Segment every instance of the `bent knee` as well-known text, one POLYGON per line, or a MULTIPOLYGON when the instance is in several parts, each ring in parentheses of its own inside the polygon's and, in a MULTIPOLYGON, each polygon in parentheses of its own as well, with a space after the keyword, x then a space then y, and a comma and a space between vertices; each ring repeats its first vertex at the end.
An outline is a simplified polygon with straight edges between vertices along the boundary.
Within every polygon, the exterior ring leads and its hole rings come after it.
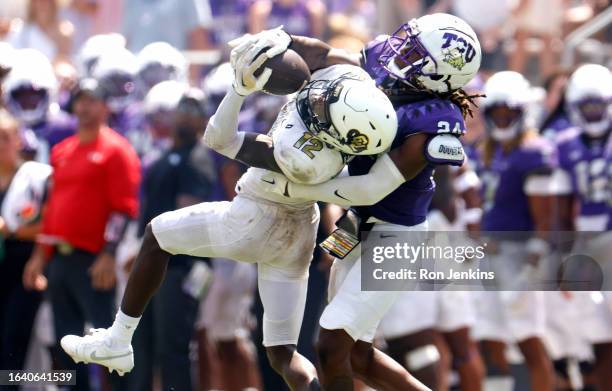
POLYGON ((350 361, 352 349, 355 343, 349 335, 343 330, 322 330, 319 336, 316 346, 317 352, 322 365, 337 363, 348 361, 350 361))
POLYGON ((149 252, 162 252, 168 254, 168 252, 162 249, 153 231, 152 224, 148 223, 145 228, 143 237, 142 248, 149 252))
POLYGON ((358 341, 354 347, 351 352, 350 358, 351 366, 355 372, 360 374, 366 371, 372 359, 374 354, 374 350, 371 344, 363 343, 358 341))

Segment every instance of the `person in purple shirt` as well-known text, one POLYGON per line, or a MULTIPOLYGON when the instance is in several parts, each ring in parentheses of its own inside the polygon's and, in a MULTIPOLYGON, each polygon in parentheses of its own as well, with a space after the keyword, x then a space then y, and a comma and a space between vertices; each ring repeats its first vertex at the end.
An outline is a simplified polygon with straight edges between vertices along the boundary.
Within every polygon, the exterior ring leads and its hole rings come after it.
MULTIPOLYGON (((552 225, 553 173, 557 164, 554 146, 534 132, 527 130, 526 117, 530 88, 528 81, 521 74, 510 71, 503 71, 493 75, 485 85, 483 108, 487 129, 487 136, 482 149, 482 163, 480 175, 482 180, 483 208, 482 231, 536 231, 536 236, 511 240, 507 237, 498 238, 495 232, 488 234, 496 237, 496 250, 488 262, 495 269, 500 281, 499 290, 516 290, 508 283, 516 281, 516 276, 532 271, 538 260, 548 253, 547 233, 552 225)), ((482 343, 485 357, 503 357, 506 341, 516 342, 524 357, 529 373, 531 389, 553 390, 554 386, 554 376, 553 367, 542 340, 545 330, 543 292, 526 291, 516 295, 506 295, 501 292, 480 292, 478 307, 480 316, 475 329, 475 335, 482 343)), ((506 376, 510 375, 506 362, 492 359, 486 364, 506 376)))
MULTIPOLYGON (((595 239, 587 241, 585 250, 589 253, 596 241, 610 244, 610 232, 612 228, 612 139, 611 135, 612 123, 610 107, 612 100, 612 75, 606 67, 593 64, 588 64, 580 67, 573 73, 569 81, 565 97, 567 113, 573 127, 558 134, 556 139, 560 160, 559 191, 562 195, 561 216, 567 216, 567 224, 562 228, 601 233, 595 239), (572 213, 574 204, 578 205, 577 217, 572 213)), ((580 330, 585 330, 584 338, 593 345, 593 351, 595 356, 594 379, 599 389, 612 389, 612 380, 609 375, 609 369, 612 364, 612 332, 610 328, 610 321, 612 314, 609 297, 605 300, 596 300, 590 292, 574 292, 574 296, 586 295, 586 300, 580 303, 584 313, 580 321, 580 330)))
MULTIPOLYGON (((321 185, 307 186, 290 182, 272 185, 282 194, 353 207, 363 223, 375 223, 373 231, 396 229, 420 231, 427 229, 426 217, 434 189, 431 174, 437 164, 461 165, 465 159, 459 138, 465 131, 464 116, 468 115, 470 98, 461 88, 478 72, 481 56, 480 45, 472 28, 459 18, 444 13, 424 16, 404 24, 392 36, 381 36, 367 44, 360 55, 351 55, 311 38, 291 36, 279 28, 231 42, 237 53, 251 52, 254 58, 264 47, 271 47, 266 53, 270 58, 289 48, 299 53, 313 71, 334 64, 349 63, 364 68, 395 105, 398 121, 398 130, 390 151, 376 158, 356 157, 348 163, 350 176, 335 178, 321 185)), ((372 346, 373 336, 380 320, 396 299, 398 292, 361 292, 361 269, 360 250, 356 247, 345 259, 333 263, 330 282, 330 301, 320 320, 321 330, 317 345, 320 361, 320 376, 323 389, 352 390, 354 376, 358 376, 377 389, 425 389, 397 363, 372 346)), ((284 375, 302 371, 296 366, 276 369, 284 375)), ((317 120, 308 126, 317 134, 317 120)), ((468 356, 459 358, 468 362, 468 356)))

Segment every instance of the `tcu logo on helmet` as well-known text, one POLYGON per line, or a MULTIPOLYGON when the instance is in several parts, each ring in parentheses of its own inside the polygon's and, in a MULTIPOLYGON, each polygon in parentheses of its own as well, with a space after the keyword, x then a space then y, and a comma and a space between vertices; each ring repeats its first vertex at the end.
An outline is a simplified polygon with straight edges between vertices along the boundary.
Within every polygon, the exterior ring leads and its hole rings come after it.
POLYGON ((460 70, 468 63, 472 61, 476 54, 476 51, 472 45, 464 38, 453 33, 447 32, 442 36, 446 40, 442 46, 444 57, 443 61, 446 62, 453 67, 460 70), (452 42, 456 42, 455 47, 450 47, 452 42))

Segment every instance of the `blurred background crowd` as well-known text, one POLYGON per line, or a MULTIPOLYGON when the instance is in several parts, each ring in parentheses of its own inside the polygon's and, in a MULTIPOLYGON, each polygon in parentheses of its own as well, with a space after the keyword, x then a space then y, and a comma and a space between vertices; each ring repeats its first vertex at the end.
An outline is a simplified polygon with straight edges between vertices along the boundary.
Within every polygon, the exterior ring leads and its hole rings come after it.
MULTIPOLYGON (((468 88, 479 93, 489 74, 508 69, 523 73, 534 86, 533 120, 544 131, 563 104, 564 89, 574 66, 583 61, 611 65, 612 55, 609 2, 605 0, 109 0, 12 0, 0 2, 0 201, 2 205, 0 261, 0 369, 62 368, 66 358, 56 344, 61 336, 84 326, 108 327, 115 310, 103 300, 84 298, 88 289, 71 286, 90 274, 85 283, 114 297, 122 291, 145 224, 159 213, 199 202, 232 199, 235 182, 247 168, 206 149, 197 142, 233 79, 227 42, 242 35, 282 25, 288 33, 321 38, 333 46, 356 52, 378 34, 388 34, 410 18, 433 12, 448 12, 465 19, 477 32, 484 52, 480 74, 468 88), (80 181, 84 188, 92 186, 109 196, 89 205, 63 205, 79 212, 55 217, 55 224, 100 242, 110 234, 93 226, 90 209, 114 207, 115 191, 123 194, 116 207, 134 219, 110 261, 96 257, 102 248, 48 238, 56 251, 70 258, 84 249, 91 255, 92 268, 50 273, 47 281, 27 279, 34 241, 42 228, 40 216, 47 197, 43 184, 50 173, 49 164, 58 165, 64 151, 53 147, 72 135, 105 124, 128 140, 124 147, 129 163, 113 165, 103 174, 76 172, 64 181, 80 181), (25 179, 27 191, 18 194, 19 221, 11 222, 6 216, 19 166, 25 161, 39 163, 25 179)), ((285 386, 270 368, 260 347, 261 331, 256 318, 263 312, 255 294, 255 268, 223 260, 183 258, 171 263, 168 279, 135 335, 136 370, 121 380, 107 378, 97 366, 88 368, 89 381, 81 388, 103 390, 120 381, 119 390, 148 390, 172 383, 176 389, 283 390, 285 386)), ((300 350, 314 361, 313 342, 325 295, 329 258, 317 252, 313 263, 300 350)), ((241 129, 266 133, 287 98, 262 94, 250 96, 240 116, 241 129)), ((472 143, 482 138, 485 126, 478 112, 468 123, 467 139, 472 143)), ((339 212, 337 207, 328 204, 324 209, 320 235, 328 234, 339 212)))

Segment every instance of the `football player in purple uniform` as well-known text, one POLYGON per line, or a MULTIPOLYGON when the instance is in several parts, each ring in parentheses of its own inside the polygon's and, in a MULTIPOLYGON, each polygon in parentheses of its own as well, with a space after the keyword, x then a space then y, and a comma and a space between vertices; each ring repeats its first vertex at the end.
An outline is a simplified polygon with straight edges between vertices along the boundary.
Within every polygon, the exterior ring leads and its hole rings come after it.
POLYGON ((188 66, 187 61, 183 54, 174 47, 167 43, 159 41, 148 44, 137 54, 137 75, 136 80, 139 96, 144 97, 156 84, 170 80, 187 83, 187 70, 188 66))
MULTIPOLYGON (((469 96, 461 89, 478 71, 481 58, 480 44, 472 28, 459 18, 446 14, 425 15, 404 24, 390 36, 381 36, 367 44, 360 55, 352 55, 312 38, 290 36, 279 28, 244 37, 231 43, 239 53, 251 51, 253 58, 264 48, 270 47, 266 53, 270 58, 289 48, 299 53, 313 71, 332 64, 349 63, 363 67, 393 102, 398 118, 398 130, 390 151, 378 157, 355 158, 349 164, 350 176, 337 178, 317 186, 306 186, 288 182, 277 188, 281 194, 319 200, 344 206, 353 206, 363 222, 375 223, 374 231, 396 229, 422 231, 427 229, 426 217, 434 189, 431 175, 438 164, 461 165, 465 159, 459 138, 465 131, 464 117, 469 113, 469 96)), ((319 321, 322 327, 317 347, 321 361, 321 379, 324 390, 352 390, 354 375, 376 388, 398 389, 409 375, 381 352, 373 348, 372 340, 379 321, 398 296, 399 292, 361 292, 360 284, 361 274, 360 250, 356 247, 344 260, 334 262, 330 283, 330 302, 319 321)), ((326 113, 320 110, 311 114, 312 121, 309 126, 315 134, 326 128, 328 120, 326 113)), ((469 365, 470 356, 456 357, 458 363, 469 365)), ((350 147, 356 140, 344 139, 343 143, 350 147)))
MULTIPOLYGON (((516 282, 516 276, 532 270, 540 257, 546 255, 548 245, 546 233, 551 228, 552 174, 556 165, 554 147, 536 134, 527 130, 526 120, 530 94, 529 82, 520 74, 509 70, 494 74, 485 84, 483 108, 488 134, 482 149, 483 217, 481 227, 483 231, 537 231, 537 236, 528 239, 526 245, 520 238, 512 241, 505 237, 498 240, 496 254, 491 255, 491 265, 495 265, 500 282, 500 290, 513 291, 514 285, 503 285, 516 282)), ((544 311, 543 292, 480 292, 478 296, 478 321, 475 327, 475 336, 482 344, 490 373, 509 377, 509 367, 504 355, 506 342, 516 342, 524 356, 530 377, 531 390, 552 390, 554 386, 554 372, 542 340, 545 324, 542 315, 544 311)))
POLYGON ((50 149, 65 138, 74 134, 76 125, 71 117, 59 107, 55 100, 57 89, 57 81, 50 61, 41 53, 34 49, 22 49, 14 51, 13 68, 6 78, 3 83, 3 99, 9 111, 16 117, 25 130, 23 134, 32 133, 36 136, 36 142, 29 144, 32 149, 23 152, 34 153, 37 161, 48 162, 50 149))
MULTIPOLYGON (((611 130, 612 76, 608 68, 600 65, 588 64, 580 67, 570 76, 565 97, 567 113, 573 127, 559 133, 556 140, 559 152, 560 173, 558 185, 561 193, 567 195, 561 211, 563 216, 573 217, 572 207, 577 204, 577 216, 564 227, 581 231, 601 232, 597 241, 610 243, 612 224, 612 143, 611 130)), ((595 369, 596 381, 601 389, 612 389, 612 380, 608 373, 612 365, 612 313, 606 300, 601 300, 601 292, 573 292, 583 310, 579 330, 585 330, 584 339, 593 344, 596 362, 595 369)))
POLYGON ((93 68, 93 76, 105 90, 109 97, 108 104, 111 114, 108 121, 110 126, 133 143, 144 130, 143 117, 140 102, 138 98, 137 83, 138 62, 136 56, 126 48, 117 47, 112 51, 103 52, 93 68))

